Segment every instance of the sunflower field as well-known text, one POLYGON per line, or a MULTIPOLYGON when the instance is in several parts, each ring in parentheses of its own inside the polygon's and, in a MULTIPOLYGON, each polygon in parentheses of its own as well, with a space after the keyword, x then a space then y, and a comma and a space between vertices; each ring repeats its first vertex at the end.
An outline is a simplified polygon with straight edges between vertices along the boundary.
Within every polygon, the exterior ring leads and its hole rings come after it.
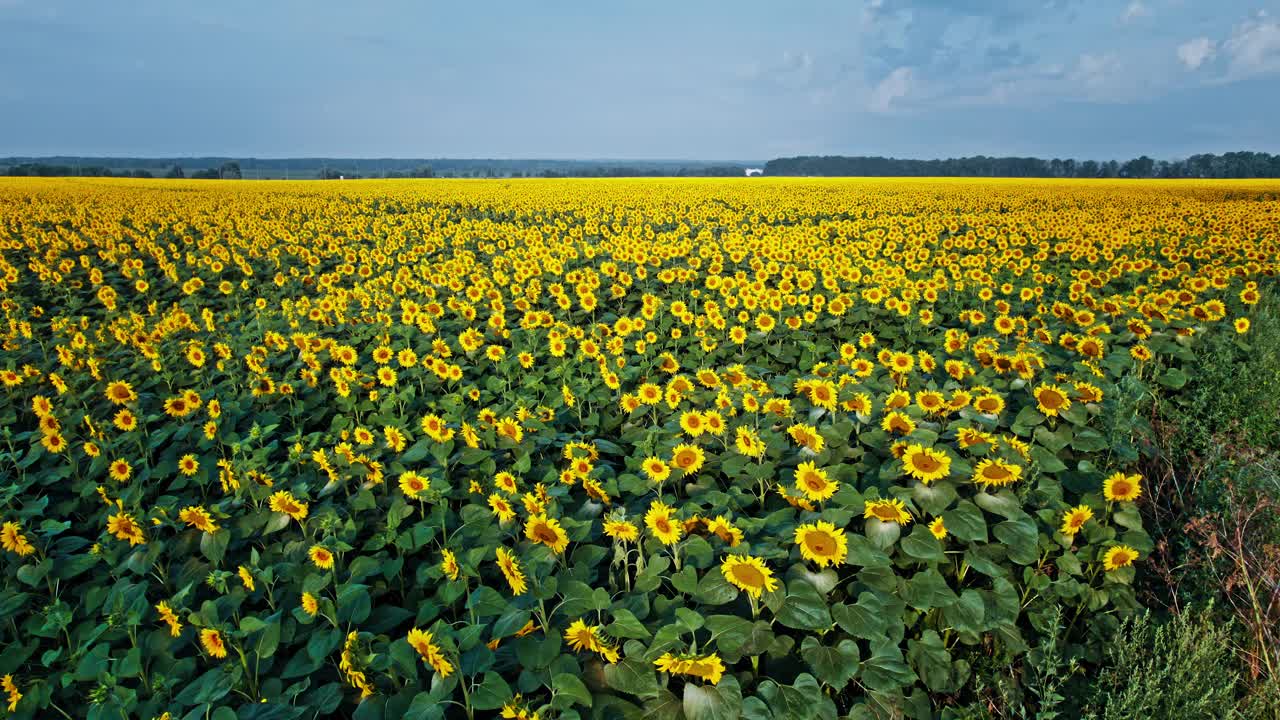
POLYGON ((1280 208, 1274 183, 1198 181, 699 180, 248 182, 6 179, 0 182, 0 542, 0 718, 653 718, 678 720, 940 717, 969 698, 976 666, 1018 663, 1053 634, 1093 660, 1139 603, 1133 585, 1154 545, 1140 511, 1150 489, 1137 466, 1148 449, 1135 405, 1147 396, 1176 393, 1196 374, 1200 338, 1221 333, 1246 349, 1258 303, 1273 293, 1280 255, 1280 208))

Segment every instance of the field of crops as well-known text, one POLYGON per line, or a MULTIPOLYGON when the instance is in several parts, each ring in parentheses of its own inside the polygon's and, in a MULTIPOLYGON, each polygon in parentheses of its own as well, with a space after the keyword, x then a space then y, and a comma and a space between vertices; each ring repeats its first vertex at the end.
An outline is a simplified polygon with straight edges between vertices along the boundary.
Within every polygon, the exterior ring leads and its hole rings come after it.
POLYGON ((1150 488, 1136 466, 1146 451, 1137 404, 1193 379, 1202 336, 1222 333, 1247 348, 1251 322, 1280 268, 1280 184, 1259 182, 838 180, 240 182, 0 180, 0 542, 0 707, 14 717, 189 718, 728 718, 935 717, 967 699, 975 664, 1017 664, 1048 633, 1061 633, 1089 661, 1139 604, 1132 585, 1154 547, 1140 512, 1150 488))

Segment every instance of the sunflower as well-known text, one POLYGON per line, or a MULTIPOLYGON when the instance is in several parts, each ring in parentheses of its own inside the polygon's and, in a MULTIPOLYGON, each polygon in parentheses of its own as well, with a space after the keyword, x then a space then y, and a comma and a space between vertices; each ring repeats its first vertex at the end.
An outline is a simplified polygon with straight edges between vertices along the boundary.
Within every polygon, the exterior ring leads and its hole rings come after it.
POLYGON ((624 520, 605 520, 603 527, 604 533, 609 537, 619 542, 627 543, 635 541, 638 536, 638 528, 633 524, 624 520))
POLYGON ((951 458, 943 452, 917 444, 912 444, 907 447, 902 459, 903 466, 906 474, 917 479, 926 484, 938 479, 945 478, 950 472, 951 458))
POLYGON ((903 526, 911 521, 911 516, 905 507, 904 502, 898 499, 881 499, 866 501, 864 511, 864 519, 874 519, 884 522, 892 522, 903 526))
POLYGON ((457 580, 460 574, 460 568, 455 555, 450 549, 442 549, 442 561, 440 565, 441 571, 452 580, 457 580))
POLYGON ((881 423, 881 428, 887 433, 901 435, 907 435, 914 431, 917 426, 914 420, 904 413, 899 411, 892 411, 885 415, 881 423))
POLYGON ((761 559, 748 555, 736 555, 732 554, 725 557, 721 565, 721 570, 725 578, 729 583, 746 592, 753 598, 758 599, 764 591, 771 592, 777 589, 778 583, 769 569, 761 559))
POLYGON ((1250 328, 1250 319, 1242 317, 1234 320, 1233 324, 1235 331, 1239 334, 1246 334, 1250 328))
POLYGON ((122 511, 108 517, 107 531, 118 539, 128 541, 131 546, 142 544, 146 542, 142 529, 132 516, 122 511))
POLYGON ((10 521, 0 526, 0 545, 4 550, 14 553, 20 557, 24 557, 35 552, 35 548, 23 534, 21 525, 17 522, 10 521))
POLYGON ((999 415, 1003 410, 1005 406, 1005 402, 999 395, 992 393, 986 393, 974 398, 972 405, 980 412, 986 415, 993 416, 999 415))
POLYGON ((307 615, 313 617, 319 613, 319 606, 317 598, 309 592, 303 592, 300 599, 300 606, 307 615))
POLYGON ((1043 414, 1050 417, 1055 417, 1069 409, 1072 404, 1067 391, 1059 386, 1045 383, 1036 387, 1033 393, 1037 403, 1037 409, 1043 414))
POLYGON ((824 470, 816 467, 816 463, 806 462, 800 464, 797 468, 795 478, 795 486, 809 501, 818 502, 824 501, 832 497, 839 487, 839 483, 830 479, 828 473, 824 470))
POLYGON ((979 462, 975 468, 971 479, 975 483, 980 484, 987 488, 994 487, 999 487, 1015 483, 1020 477, 1022 470, 1020 466, 998 459, 988 458, 979 462))
POLYGON ((657 483, 663 483, 670 475, 671 469, 669 465, 658 457, 648 457, 642 463, 642 468, 648 477, 653 481, 657 483))
POLYGON ((269 506, 272 511, 282 513, 300 522, 307 517, 309 505, 295 499, 289 491, 282 490, 275 493, 269 498, 269 506))
POLYGON ((512 473, 507 472, 500 472, 495 475, 494 480, 494 484, 496 488, 508 494, 515 494, 518 490, 518 482, 512 473))
POLYGON ((700 437, 706 430, 705 419, 701 412, 695 411, 688 411, 682 414, 679 424, 683 432, 691 437, 700 437))
POLYGON ((707 532, 714 534, 731 547, 735 547, 739 545, 744 538, 743 532, 732 524, 729 519, 722 515, 720 515, 706 522, 706 528, 707 532))
POLYGON ((738 452, 748 457, 759 458, 763 456, 766 449, 765 443, 751 429, 744 426, 739 426, 735 431, 735 446, 738 452))
POLYGON ((200 640, 206 652, 212 657, 220 659, 227 657, 227 651, 223 640, 218 630, 209 628, 200 631, 200 640))
POLYGON ((244 586, 249 592, 253 592, 255 589, 255 584, 251 572, 243 565, 238 567, 237 573, 244 586))
POLYGON ((180 636, 182 628, 182 624, 176 614, 171 608, 167 602, 162 601, 154 607, 162 619, 168 626, 171 637, 175 638, 180 636))
POLYGON ((793 441, 802 446, 815 453, 821 452, 825 444, 825 439, 817 430, 814 426, 803 424, 797 424, 789 427, 787 431, 793 441))
POLYGON ((1079 505, 1070 509, 1065 513, 1060 530, 1061 534, 1069 538, 1073 538, 1076 533, 1083 527, 1085 523, 1093 517, 1093 512, 1091 508, 1086 505, 1079 505))
POLYGON ((847 538, 843 530, 837 528, 831 523, 820 521, 814 524, 804 524, 796 528, 794 540, 799 547, 803 558, 814 562, 821 567, 844 564, 847 554, 847 538))
POLYGON ((1115 545, 1106 550, 1103 558, 1103 562, 1105 570, 1110 571, 1131 565, 1139 556, 1138 552, 1132 547, 1125 545, 1115 545))
POLYGON ((399 487, 404 495, 410 498, 418 498, 420 494, 428 490, 430 486, 429 480, 412 471, 406 471, 399 476, 399 487))
POLYGON ((558 554, 563 554, 569 542, 567 535, 558 521, 543 514, 537 514, 532 516, 526 521, 525 530, 526 537, 533 542, 544 544, 554 552, 558 554))
POLYGON ((20 691, 11 674, 6 674, 0 677, 0 687, 6 692, 8 703, 7 708, 9 713, 15 713, 20 702, 24 696, 20 691))
POLYGON ((199 468, 199 462, 194 454, 186 454, 181 457, 178 462, 178 469, 181 474, 189 477, 195 475, 199 468))
POLYGON ((105 393, 106 398, 113 403, 119 405, 123 405, 136 400, 138 396, 129 383, 124 381, 114 381, 108 384, 105 393))
POLYGON ((192 527, 207 533, 213 533, 218 530, 217 526, 208 512, 201 506, 189 506, 179 512, 179 519, 192 527))
POLYGON ((68 444, 66 440, 60 433, 47 434, 43 436, 40 444, 44 446, 50 453, 59 453, 66 449, 68 444))
POLYGON ((701 656, 692 654, 676 656, 669 652, 653 662, 659 672, 687 675, 708 681, 713 685, 717 684, 722 677, 725 669, 723 662, 717 653, 701 656))
POLYGON ((497 423, 495 430, 498 435, 507 438, 516 443, 520 443, 523 439, 524 433, 523 429, 518 422, 510 418, 502 418, 497 423))
POLYGON ((696 473, 702 466, 706 456, 700 447, 687 444, 676 445, 673 451, 672 465, 678 468, 687 475, 696 473))
POLYGON ((324 547, 319 545, 313 545, 308 552, 308 556, 312 563, 318 568, 324 570, 333 569, 335 562, 335 558, 331 551, 324 547))
POLYGON ((936 518, 929 524, 928 529, 933 536, 939 540, 942 540, 946 538, 948 534, 947 528, 945 527, 944 520, 941 516, 936 518))
POLYGON ((512 591, 513 595, 521 595, 526 591, 527 587, 526 579, 515 556, 503 547, 498 547, 496 551, 498 565, 512 591))
POLYGON ((580 652, 585 650, 598 653, 610 663, 615 663, 620 659, 620 655, 615 647, 601 636, 602 627, 598 625, 587 625, 583 619, 579 618, 573 622, 564 634, 564 640, 573 649, 580 652))
POLYGON ((129 462, 123 459, 115 459, 109 466, 109 473, 110 477, 118 482, 125 482, 132 476, 132 468, 129 462))
POLYGON ((652 535, 664 545, 673 545, 681 539, 683 532, 681 523, 674 520, 672 508, 655 499, 646 513, 644 520, 652 535))
POLYGON ((1103 490, 1106 500, 1128 502, 1133 501, 1140 497, 1142 493, 1141 482, 1142 478, 1139 474, 1127 475, 1121 472, 1116 472, 1104 480, 1103 490))
POLYGON ((122 432, 126 433, 131 432, 138 427, 138 416, 133 414, 127 407, 122 407, 119 412, 115 414, 114 418, 111 418, 111 423, 122 432))
POLYGON ((515 511, 507 500, 496 493, 488 495, 488 503, 492 512, 498 518, 500 523, 506 523, 515 517, 515 511))
POLYGON ((433 635, 429 632, 423 631, 415 627, 408 631, 407 641, 419 654, 442 678, 446 678, 454 671, 454 667, 444 656, 440 647, 433 642, 433 635))
POLYGON ((179 418, 184 417, 189 414, 194 410, 188 402, 187 398, 182 395, 168 398, 162 403, 165 413, 175 418, 179 418))

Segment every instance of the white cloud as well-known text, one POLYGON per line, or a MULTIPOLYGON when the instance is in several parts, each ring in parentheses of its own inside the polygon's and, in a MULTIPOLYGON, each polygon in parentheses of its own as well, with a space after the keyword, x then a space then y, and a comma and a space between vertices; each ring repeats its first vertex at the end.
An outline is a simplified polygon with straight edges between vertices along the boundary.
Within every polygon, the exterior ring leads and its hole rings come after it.
POLYGON ((1133 0, 1127 6, 1124 11, 1121 18, 1122 22, 1127 23, 1137 19, 1151 15, 1151 10, 1140 0, 1133 0))
POLYGON ((1231 37, 1224 41, 1222 47, 1224 54, 1230 57, 1230 66, 1231 74, 1238 77, 1274 72, 1280 72, 1280 23, 1270 19, 1265 11, 1260 11, 1256 17, 1237 26, 1231 37))
POLYGON ((908 67, 899 67, 891 72, 872 90, 868 103, 869 108, 876 112, 887 112, 895 100, 906 97, 913 84, 913 70, 908 67))
POLYGON ((1188 41, 1178 46, 1176 53, 1179 60, 1190 70, 1196 70, 1205 62, 1213 57, 1216 51, 1215 43, 1206 37, 1200 37, 1188 41))
POLYGON ((1114 53, 1094 54, 1080 54, 1076 67, 1072 73, 1072 79, 1086 88, 1103 88, 1123 68, 1119 57, 1114 53))

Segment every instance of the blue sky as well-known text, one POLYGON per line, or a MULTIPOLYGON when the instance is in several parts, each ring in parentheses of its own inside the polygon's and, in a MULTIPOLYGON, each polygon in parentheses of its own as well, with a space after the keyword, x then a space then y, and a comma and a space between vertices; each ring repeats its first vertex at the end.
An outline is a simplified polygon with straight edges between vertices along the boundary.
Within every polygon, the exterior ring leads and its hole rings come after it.
POLYGON ((250 2, 0 0, 0 155, 87 154, 160 156, 179 155, 758 159, 797 154, 874 154, 922 158, 980 154, 1109 159, 1147 154, 1161 159, 1238 149, 1280 152, 1280 0, 930 0, 595 2, 250 2))

